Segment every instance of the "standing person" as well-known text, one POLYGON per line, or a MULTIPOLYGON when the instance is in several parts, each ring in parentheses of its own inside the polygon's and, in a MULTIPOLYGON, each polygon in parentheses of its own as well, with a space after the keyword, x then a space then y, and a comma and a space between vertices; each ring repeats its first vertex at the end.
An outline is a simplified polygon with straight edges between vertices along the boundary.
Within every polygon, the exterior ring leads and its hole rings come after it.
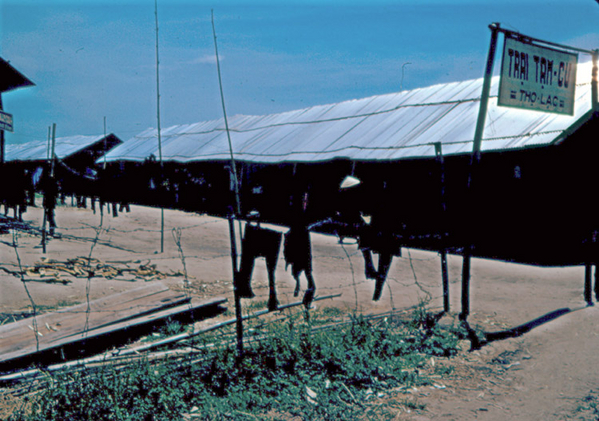
POLYGON ((29 177, 26 169, 19 172, 17 179, 18 207, 18 217, 19 221, 23 221, 23 214, 27 211, 28 201, 28 185, 27 181, 29 177))
POLYGON ((235 286, 240 298, 253 298, 254 294, 251 288, 251 281, 255 260, 259 257, 264 257, 266 261, 269 285, 269 294, 268 307, 269 311, 276 311, 279 305, 276 293, 275 276, 276 267, 280 249, 282 234, 273 230, 263 228, 246 223, 244 235, 242 242, 242 250, 240 270, 235 277, 235 286))
POLYGON ((55 211, 58 192, 58 184, 56 179, 51 175, 44 171, 42 181, 43 199, 44 215, 48 223, 50 235, 54 235, 56 225, 55 218, 55 211))
POLYGON ((35 207, 35 194, 34 175, 33 171, 29 169, 24 169, 24 177, 26 201, 26 205, 29 206, 35 207))
POLYGON ((367 186, 355 178, 349 186, 341 186, 341 192, 340 203, 344 208, 338 213, 354 232, 358 240, 358 247, 363 256, 366 279, 375 279, 375 288, 372 300, 378 301, 382 294, 382 290, 390 269, 394 256, 401 256, 401 241, 393 232, 394 208, 384 203, 383 199, 386 195, 384 182, 367 182, 367 186), (373 260, 373 253, 378 254, 378 266, 376 269, 373 260))
POLYGON ((309 308, 313 300, 315 293, 315 284, 312 272, 312 257, 310 237, 308 226, 307 210, 308 204, 308 192, 304 192, 301 196, 301 202, 292 204, 296 209, 293 215, 293 219, 290 225, 290 230, 286 233, 284 243, 284 256, 286 263, 286 267, 291 265, 293 278, 297 281, 294 293, 295 298, 299 295, 300 287, 300 278, 302 271, 308 282, 307 288, 302 301, 305 307, 309 308))
POLYGON ((394 256, 401 256, 401 245, 398 238, 394 234, 389 231, 389 226, 382 225, 378 213, 371 217, 371 223, 364 223, 359 230, 358 246, 363 255, 365 266, 365 273, 366 279, 375 279, 375 290, 373 296, 373 301, 378 301, 381 296, 383 287, 388 275, 392 262, 394 256), (378 269, 375 270, 372 253, 378 254, 378 269))

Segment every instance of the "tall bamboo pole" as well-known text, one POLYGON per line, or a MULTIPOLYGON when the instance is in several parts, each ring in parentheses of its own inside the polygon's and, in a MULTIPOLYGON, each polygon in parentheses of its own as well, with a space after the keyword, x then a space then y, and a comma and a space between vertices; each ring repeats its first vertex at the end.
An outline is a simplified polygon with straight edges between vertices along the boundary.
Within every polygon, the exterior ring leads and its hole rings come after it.
MULTIPOLYGON (((46 183, 54 183, 54 172, 55 150, 55 141, 56 123, 53 123, 52 128, 49 127, 48 136, 48 149, 47 158, 48 158, 49 174, 46 183)), ((42 238, 42 250, 45 255, 46 252, 46 234, 47 214, 46 205, 47 207, 46 199, 44 199, 43 208, 42 238)), ((44 198, 47 198, 47 193, 48 192, 44 191, 44 198)), ((44 186, 44 189, 48 189, 48 185, 44 186)))
MULTIPOLYGON (((238 217, 241 213, 238 179, 232 143, 228 123, 224 97, 218 50, 213 10, 211 16, 218 77, 222 107, 230 154, 230 176, 233 182, 235 195, 235 216, 238 217)), ((237 285, 238 271, 236 237, 233 217, 229 215, 229 224, 231 247, 231 252, 233 275, 234 290, 236 317, 237 343, 238 353, 241 357, 243 353, 243 318, 241 310, 241 301, 237 285)))
MULTIPOLYGON (((163 167, 162 146, 161 141, 161 129, 160 106, 160 100, 159 55, 159 36, 158 15, 157 0, 155 0, 155 27, 156 41, 155 45, 156 55, 156 82, 157 90, 156 88, 157 102, 157 130, 158 148, 160 168, 161 173, 160 176, 160 181, 159 192, 162 187, 163 178, 164 174, 163 167)), ((161 231, 160 252, 164 253, 164 208, 161 204, 161 231)))

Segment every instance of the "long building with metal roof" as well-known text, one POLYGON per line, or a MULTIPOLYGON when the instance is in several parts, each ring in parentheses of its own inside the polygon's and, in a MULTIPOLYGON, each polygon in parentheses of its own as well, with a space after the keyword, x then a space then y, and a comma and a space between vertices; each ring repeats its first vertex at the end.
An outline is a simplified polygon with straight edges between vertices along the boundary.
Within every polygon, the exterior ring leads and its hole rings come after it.
POLYGON ((237 167, 241 218, 258 213, 262 221, 288 226, 295 221, 294 207, 305 193, 310 197, 306 219, 312 224, 347 213, 371 215, 374 220, 384 221, 385 230, 412 247, 459 252, 465 245, 474 245, 473 256, 544 265, 575 265, 599 259, 599 221, 585 199, 598 179, 595 158, 599 152, 596 134, 599 129, 599 114, 593 109, 592 62, 578 65, 573 116, 497 106, 499 77, 493 77, 482 143, 482 159, 473 178, 470 160, 481 101, 483 79, 451 83, 262 116, 235 115, 228 120, 230 132, 226 132, 223 119, 167 127, 161 131, 163 165, 156 165, 160 158, 156 129, 148 129, 113 149, 104 157, 122 184, 128 183, 129 200, 144 204, 177 207, 218 215, 229 215, 236 200, 229 167, 230 155, 228 139, 229 134, 237 167), (363 181, 350 199, 342 199, 339 184, 349 174, 363 181))
MULTIPOLYGON (((119 162, 120 176, 138 184, 130 192, 141 192, 137 199, 151 205, 182 207, 190 210, 269 222, 290 227, 300 223, 345 237, 359 238, 361 246, 368 242, 368 229, 373 231, 370 249, 386 255, 397 253, 396 245, 464 255, 464 279, 470 279, 470 256, 547 266, 585 265, 589 279, 589 266, 599 263, 599 221, 592 203, 592 191, 599 178, 597 171, 599 116, 596 105, 596 86, 592 86, 592 62, 578 64, 573 115, 567 115, 498 106, 499 76, 493 77, 481 145, 481 159, 471 159, 483 88, 483 79, 456 82, 262 116, 235 115, 228 120, 229 134, 222 119, 169 127, 162 130, 160 150, 156 129, 148 129, 107 153, 106 162, 119 162), (361 181, 358 185, 344 191, 339 186, 348 174, 361 181), (239 178, 230 169, 229 138, 239 178)), ((467 295, 468 282, 463 283, 463 297, 467 295)), ((590 301, 588 281, 584 296, 590 301)))
MULTIPOLYGON (((94 135, 90 136, 80 135, 65 137, 60 137, 55 139, 55 154, 58 159, 66 159, 96 145, 102 148, 104 140, 106 140, 106 148, 107 150, 122 142, 112 133, 107 135, 94 135)), ((48 141, 32 141, 18 144, 14 143, 6 143, 6 162, 17 161, 44 161, 50 159, 50 147, 48 141)))
MULTIPOLYGON (((242 161, 260 163, 324 161, 341 158, 359 161, 383 161, 434 156, 436 143, 442 144, 444 155, 471 153, 480 101, 483 79, 473 80, 436 85, 428 87, 261 116, 235 115, 228 120, 235 159, 242 161)), ((591 114, 591 62, 578 65, 575 107, 573 116, 562 115, 497 106, 499 76, 493 78, 482 147, 482 152, 525 148, 559 143, 575 127, 588 119, 591 114)), ((230 159, 230 151, 223 119, 174 126, 163 129, 161 135, 163 161, 186 162, 230 159)), ((147 129, 106 154, 106 161, 143 161, 152 156, 159 160, 157 129, 147 129)))

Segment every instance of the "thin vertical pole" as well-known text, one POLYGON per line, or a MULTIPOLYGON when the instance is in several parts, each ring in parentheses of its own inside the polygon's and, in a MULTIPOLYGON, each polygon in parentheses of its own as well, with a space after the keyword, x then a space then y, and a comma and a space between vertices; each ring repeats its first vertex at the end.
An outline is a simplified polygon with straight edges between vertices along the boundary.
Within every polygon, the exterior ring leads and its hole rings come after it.
POLYGON ((584 274, 588 277, 588 281, 585 280, 585 296, 588 305, 592 305, 592 297, 593 293, 592 288, 592 272, 594 267, 594 291, 595 299, 599 302, 599 274, 597 270, 596 249, 597 245, 597 241, 599 233, 596 229, 592 233, 589 246, 588 259, 588 266, 584 269, 589 272, 584 274), (588 287, 588 294, 586 291, 588 287))
POLYGON ((105 115, 103 120, 104 136, 104 153, 103 168, 105 171, 107 163, 106 159, 107 149, 107 142, 106 135, 107 137, 106 128, 106 117, 105 115))
POLYGON ((47 146, 47 156, 48 166, 49 164, 51 149, 51 126, 48 126, 47 146))
POLYGON ((54 178, 55 158, 55 141, 56 127, 56 123, 53 123, 52 127, 51 146, 50 167, 50 175, 53 180, 54 178))
MULTIPOLYGON (((594 112, 598 112, 599 108, 598 104, 599 100, 598 75, 598 62, 599 50, 595 49, 592 55, 592 78, 591 82, 592 94, 592 108, 594 112)), ((588 305, 592 305, 591 276, 592 265, 587 264, 585 268, 585 299, 588 305)), ((597 265, 595 263, 595 286, 594 284, 595 299, 599 302, 599 273, 597 265)), ((592 242, 596 243, 596 231, 593 234, 592 242)))
POLYGON ((156 84, 157 88, 156 92, 157 98, 157 117, 158 143, 159 161, 162 167, 162 147, 161 143, 160 108, 160 94, 159 59, 159 32, 158 17, 157 0, 155 0, 155 17, 156 51, 156 84))
POLYGON ((164 228, 165 224, 164 215, 164 209, 165 208, 161 207, 161 253, 165 252, 164 251, 164 228))
POLYGON ((226 110, 224 96, 220 66, 218 51, 216 32, 215 33, 214 15, 212 10, 212 25, 214 41, 216 60, 217 70, 221 100, 221 103, 223 111, 223 115, 227 137, 230 154, 231 170, 234 184, 236 212, 237 217, 241 214, 238 178, 231 139, 226 110))
POLYGON ((471 263, 471 246, 466 246, 464 250, 462 268, 462 294, 461 298, 462 304, 462 311, 460 315, 460 320, 466 320, 469 314, 470 305, 469 288, 470 279, 471 263))
POLYGON ((442 146, 440 142, 436 142, 435 145, 435 153, 440 169, 441 201, 441 215, 440 219, 441 241, 441 246, 440 248, 443 292, 444 312, 450 312, 449 280, 447 261, 446 236, 447 224, 445 186, 445 171, 444 158, 442 152, 442 146))
POLYGON ((593 50, 592 57, 592 61, 593 65, 592 70, 592 78, 591 82, 592 94, 592 107, 593 111, 598 111, 599 106, 598 105, 599 98, 598 77, 598 64, 599 50, 595 49, 597 50, 593 50))
POLYGON ((238 277, 237 256, 237 250, 235 234, 234 217, 231 213, 228 217, 231 248, 231 255, 233 275, 235 308, 236 320, 237 346, 239 356, 243 355, 243 317, 241 307, 241 300, 236 281, 238 277))
MULTIPOLYGON (((486 65, 479 111, 473 144, 473 149, 470 161, 467 189, 468 204, 472 205, 476 203, 473 192, 474 192, 472 184, 474 173, 477 168, 480 161, 481 147, 488 106, 488 102, 490 91, 499 27, 499 23, 495 23, 488 26, 491 30, 491 40, 486 65)), ((474 221, 470 220, 471 225, 467 227, 467 243, 464 248, 463 256, 462 279, 462 311, 459 318, 466 320, 470 312, 470 295, 469 297, 470 283, 471 259, 473 248, 473 235, 477 228, 473 226, 474 221)), ((476 210, 470 206, 470 212, 476 215, 476 210)))
MULTIPOLYGON (((4 165, 5 161, 5 134, 4 130, 0 129, 0 165, 4 165)), ((2 94, 0 92, 0 111, 3 110, 2 94)))
MULTIPOLYGON (((43 250, 43 253, 46 253, 46 223, 47 223, 46 219, 46 215, 45 208, 44 209, 43 215, 42 230, 42 238, 41 242, 43 250)), ((50 165, 50 161, 51 139, 51 128, 52 127, 48 126, 47 147, 47 162, 48 168, 50 165)))
POLYGON ((441 250, 441 262, 442 272, 443 294, 444 312, 449 313, 450 309, 449 280, 447 258, 447 251, 445 248, 441 250))
MULTIPOLYGON (((228 123, 223 90, 218 51, 213 10, 211 14, 215 52, 217 69, 222 107, 230 154, 230 176, 234 184, 235 200, 235 207, 234 216, 239 217, 241 213, 238 179, 231 138, 228 123)), ((229 226, 231 246, 231 254, 233 274, 234 294, 236 313, 237 347, 239 356, 243 356, 243 320, 241 308, 241 301, 238 289, 238 284, 237 280, 238 276, 237 249, 233 215, 229 215, 229 226)))
MULTIPOLYGON (((55 139, 56 123, 53 123, 51 130, 49 126, 48 139, 49 146, 48 151, 48 163, 50 172, 47 179, 47 183, 54 183, 54 170, 55 148, 55 139)), ((47 211, 45 205, 43 211, 42 238, 42 250, 45 255, 46 252, 46 236, 47 211)), ((44 191, 44 197, 47 197, 47 193, 48 192, 44 191)), ((47 185, 43 187, 46 189, 49 187, 47 185)))
MULTIPOLYGON (((161 172, 160 177, 160 181, 159 192, 162 187, 164 173, 161 138, 160 98, 159 57, 159 36, 158 15, 157 0, 155 0, 155 22, 156 44, 156 84, 157 88, 156 92, 157 98, 157 132, 158 146, 160 169, 161 172)), ((161 204, 161 231, 160 252, 164 253, 164 208, 161 204)))
POLYGON ((592 306, 593 305, 592 294, 592 264, 590 263, 586 263, 585 266, 585 275, 584 296, 585 300, 588 306, 592 306))

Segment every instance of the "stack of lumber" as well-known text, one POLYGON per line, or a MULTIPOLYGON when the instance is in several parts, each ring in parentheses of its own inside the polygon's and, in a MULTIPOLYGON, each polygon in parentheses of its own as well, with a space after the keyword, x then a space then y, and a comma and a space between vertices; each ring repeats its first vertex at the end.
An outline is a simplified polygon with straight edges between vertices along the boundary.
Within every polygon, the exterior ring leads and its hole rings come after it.
POLYGON ((215 306, 226 302, 226 298, 214 298, 205 300, 193 299, 183 293, 172 291, 160 282, 153 282, 144 286, 49 313, 0 326, 0 365, 12 360, 31 356, 86 340, 113 333, 137 326, 145 325, 206 307, 215 306))

